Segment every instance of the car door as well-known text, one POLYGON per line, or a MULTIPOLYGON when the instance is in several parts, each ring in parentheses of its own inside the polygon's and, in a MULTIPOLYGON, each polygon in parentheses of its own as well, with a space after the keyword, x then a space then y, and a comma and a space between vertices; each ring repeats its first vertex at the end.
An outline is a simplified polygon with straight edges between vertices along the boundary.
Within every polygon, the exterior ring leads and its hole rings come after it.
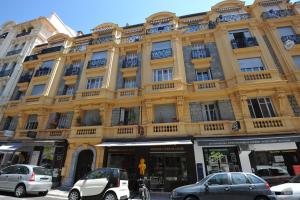
POLYGON ((214 175, 209 179, 207 180, 206 185, 206 192, 200 198, 204 200, 213 200, 217 199, 226 200, 232 200, 230 199, 230 195, 231 185, 230 187, 228 173, 219 173, 214 175))
POLYGON ((8 190, 13 191, 14 191, 14 190, 16 186, 19 182, 18 166, 12 166, 11 170, 10 171, 8 175, 7 173, 7 184, 8 190))
POLYGON ((102 193, 108 182, 108 181, 107 177, 109 176, 108 173, 109 173, 108 170, 104 169, 97 169, 97 170, 90 172, 83 181, 82 187, 81 188, 82 192, 82 196, 94 196, 99 195, 102 193))
POLYGON ((10 166, 11 167, 7 167, 2 170, 1 169, 0 182, 0 189, 4 189, 4 190, 8 189, 7 186, 7 182, 8 174, 11 170, 12 167, 10 166))
POLYGON ((231 199, 234 200, 253 200, 255 197, 255 193, 251 192, 255 189, 255 185, 251 184, 247 177, 246 178, 245 174, 236 172, 237 173, 230 173, 231 181, 231 199))

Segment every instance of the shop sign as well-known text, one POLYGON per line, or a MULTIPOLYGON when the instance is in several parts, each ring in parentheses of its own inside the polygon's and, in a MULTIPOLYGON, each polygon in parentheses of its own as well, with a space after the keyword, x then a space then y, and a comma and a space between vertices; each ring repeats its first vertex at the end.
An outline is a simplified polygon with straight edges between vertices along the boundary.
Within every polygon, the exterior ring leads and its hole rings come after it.
POLYGON ((150 148, 150 151, 172 151, 170 152, 177 151, 184 151, 184 147, 173 146, 170 146, 166 147, 154 147, 150 148))

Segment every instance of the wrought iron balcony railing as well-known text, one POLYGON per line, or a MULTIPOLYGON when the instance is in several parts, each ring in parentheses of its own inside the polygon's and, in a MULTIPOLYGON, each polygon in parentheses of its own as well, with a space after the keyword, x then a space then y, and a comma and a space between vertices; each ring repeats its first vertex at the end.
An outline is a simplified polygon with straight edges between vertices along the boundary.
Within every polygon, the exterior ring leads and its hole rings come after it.
POLYGON ((21 76, 18 82, 19 83, 23 83, 30 82, 32 77, 32 75, 30 74, 25 74, 21 76))
POLYGON ((255 37, 250 37, 246 38, 239 38, 231 40, 231 44, 233 49, 241 48, 245 48, 249 47, 258 46, 258 45, 257 41, 255 37))
POLYGON ((74 46, 70 47, 68 52, 71 53, 80 52, 84 52, 86 49, 86 45, 76 45, 78 46, 74 46))
POLYGON ((10 69, 8 70, 4 70, 0 71, 0 77, 10 76, 12 74, 13 70, 14 69, 10 69))
POLYGON ((95 39, 89 41, 89 45, 92 45, 101 44, 113 41, 113 36, 104 36, 106 37, 102 37, 95 39))
POLYGON ((62 51, 64 48, 64 46, 60 45, 62 46, 58 46, 47 48, 42 50, 40 54, 45 54, 57 52, 62 51))
POLYGON ((154 27, 146 30, 146 33, 149 34, 153 34, 165 32, 169 32, 172 31, 174 26, 172 25, 166 25, 164 26, 154 27))
POLYGON ((221 15, 217 18, 216 22, 221 22, 219 23, 228 22, 232 22, 246 20, 252 17, 251 16, 249 13, 245 13, 241 14, 226 15, 226 16, 221 15))
POLYGON ((21 37, 27 35, 29 35, 31 33, 32 29, 27 30, 29 31, 25 31, 20 33, 16 35, 16 38, 21 37))
POLYGON ((138 58, 137 57, 135 58, 125 59, 123 62, 123 63, 122 67, 124 68, 137 67, 138 65, 138 58))
POLYGON ((294 15, 294 14, 293 10, 289 9, 283 9, 281 10, 272 10, 265 12, 262 13, 261 16, 263 20, 277 18, 281 18, 290 16, 294 15))
POLYGON ((36 60, 38 59, 38 55, 36 54, 27 56, 26 57, 24 61, 25 62, 36 60))
POLYGON ((79 75, 80 71, 80 68, 79 67, 75 67, 71 65, 71 66, 67 68, 65 72, 65 76, 70 76, 79 75))
POLYGON ((122 43, 132 43, 141 41, 143 38, 143 36, 141 35, 133 35, 123 38, 122 39, 122 43))
POLYGON ((6 56, 10 56, 13 55, 18 54, 23 50, 21 49, 16 49, 18 50, 14 50, 7 52, 6 56))
POLYGON ((92 68, 96 68, 105 66, 107 61, 107 59, 105 58, 101 58, 103 59, 91 60, 89 61, 87 67, 88 69, 92 68))
POLYGON ((300 44, 300 34, 294 34, 296 35, 292 35, 282 36, 281 39, 284 44, 287 40, 295 41, 293 42, 296 44, 300 44))
POLYGON ((205 49, 195 49, 191 51, 191 58, 194 59, 205 58, 210 57, 210 53, 209 53, 208 49, 204 48, 205 49))
POLYGON ((167 48, 169 49, 164 49, 152 51, 151 54, 151 58, 152 60, 165 58, 170 57, 172 57, 172 48, 167 48))
POLYGON ((41 68, 36 71, 34 76, 36 77, 45 76, 49 75, 51 73, 51 69, 49 68, 41 68))

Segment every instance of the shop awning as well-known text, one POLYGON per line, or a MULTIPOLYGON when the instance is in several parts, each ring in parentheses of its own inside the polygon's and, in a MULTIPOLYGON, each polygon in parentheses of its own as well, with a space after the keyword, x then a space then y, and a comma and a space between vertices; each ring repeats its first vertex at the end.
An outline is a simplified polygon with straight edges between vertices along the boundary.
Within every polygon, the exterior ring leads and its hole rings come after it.
POLYGON ((1 152, 6 151, 14 151, 22 147, 23 146, 22 143, 7 143, 9 144, 5 144, 0 146, 0 150, 1 152))
POLYGON ((141 146, 162 146, 179 145, 191 145, 193 144, 191 140, 173 140, 171 141, 139 141, 125 142, 104 142, 100 144, 95 145, 97 146, 108 147, 124 147, 141 146))

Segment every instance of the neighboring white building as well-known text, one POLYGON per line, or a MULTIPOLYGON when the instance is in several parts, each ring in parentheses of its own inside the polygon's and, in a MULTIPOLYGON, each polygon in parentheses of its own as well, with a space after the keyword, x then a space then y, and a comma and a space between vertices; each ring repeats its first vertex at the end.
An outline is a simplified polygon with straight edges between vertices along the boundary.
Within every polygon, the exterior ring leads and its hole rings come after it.
POLYGON ((22 72, 22 64, 26 56, 30 54, 34 46, 44 43, 46 43, 48 38, 53 35, 59 33, 63 33, 68 35, 72 37, 76 36, 76 32, 64 24, 62 20, 58 17, 56 13, 52 13, 49 17, 40 17, 23 23, 17 24, 11 21, 4 23, 0 29, 0 123, 3 116, 3 112, 7 103, 12 95, 20 76, 22 72))

